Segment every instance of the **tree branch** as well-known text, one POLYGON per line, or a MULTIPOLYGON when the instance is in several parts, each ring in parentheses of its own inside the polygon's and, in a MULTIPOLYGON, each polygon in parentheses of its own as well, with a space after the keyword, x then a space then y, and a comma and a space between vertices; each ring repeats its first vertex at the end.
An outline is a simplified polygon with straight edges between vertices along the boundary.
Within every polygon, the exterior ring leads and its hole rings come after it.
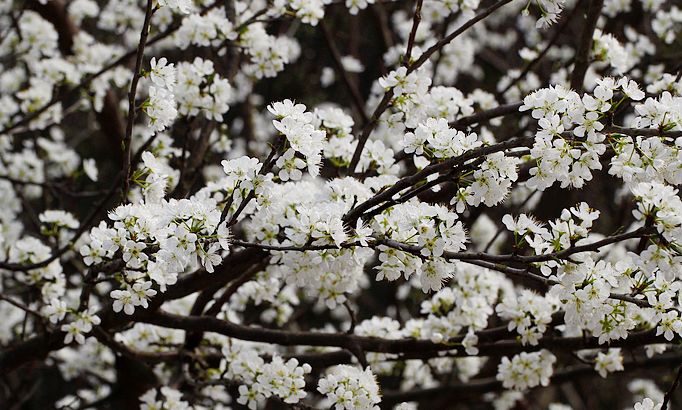
POLYGON ((142 74, 141 69, 144 52, 150 28, 151 19, 155 9, 153 6, 154 0, 147 0, 144 20, 137 49, 135 65, 129 93, 128 94, 128 115, 125 135, 122 146, 123 150, 123 176, 122 199, 123 203, 127 200, 131 168, 132 147, 131 140, 136 113, 136 106, 135 101, 138 82, 142 74))
POLYGON ((573 71, 571 78, 570 87, 578 92, 583 91, 583 84, 585 75, 589 65, 589 54, 592 48, 593 37, 603 4, 603 0, 589 0, 589 4, 584 24, 584 28, 581 37, 576 53, 573 71))

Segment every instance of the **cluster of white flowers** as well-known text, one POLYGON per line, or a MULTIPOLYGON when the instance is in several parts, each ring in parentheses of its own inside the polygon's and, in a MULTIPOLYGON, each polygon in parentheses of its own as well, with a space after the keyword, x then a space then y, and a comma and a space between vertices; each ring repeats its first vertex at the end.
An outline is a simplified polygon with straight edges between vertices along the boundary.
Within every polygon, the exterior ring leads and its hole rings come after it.
POLYGON ((166 57, 158 60, 152 57, 149 76, 153 85, 149 86, 149 99, 142 105, 145 112, 149 118, 149 125, 152 132, 157 132, 162 131, 175 121, 177 114, 175 98, 173 91, 176 80, 176 74, 174 64, 168 64, 166 57))
POLYGON ((635 410, 660 410, 662 406, 662 403, 657 403, 652 400, 653 399, 648 398, 644 398, 641 402, 636 403, 633 408, 635 410))
POLYGON ((629 52, 613 35, 603 33, 599 30, 595 30, 593 41, 593 51, 594 56, 598 61, 602 61, 610 66, 614 74, 621 75, 629 71, 637 61, 629 52))
POLYGON ((377 405, 381 400, 379 389, 375 376, 369 368, 363 370, 354 366, 344 365, 339 365, 330 369, 325 377, 321 378, 318 383, 318 391, 324 395, 337 410, 348 410, 352 409, 363 410, 379 410, 377 405))
MULTIPOLYGON (((54 260, 45 266, 16 273, 12 279, 17 282, 29 285, 37 289, 44 303, 49 304, 55 299, 60 299, 66 294, 66 277, 64 274, 63 268, 59 260, 54 260)), ((36 238, 28 236, 19 238, 10 233, 3 242, 3 258, 11 263, 26 264, 39 263, 46 260, 51 257, 52 251, 50 247, 44 244, 36 238)))
POLYGON ((521 162, 516 158, 512 156, 507 156, 502 153, 495 153, 485 157, 482 163, 475 169, 471 175, 471 181, 464 177, 461 182, 462 186, 450 202, 451 205, 456 205, 457 212, 463 212, 466 206, 477 206, 481 204, 488 206, 493 206, 499 204, 506 198, 509 193, 513 183, 518 179, 517 165, 521 162))
POLYGON ((604 127, 600 120, 608 113, 618 108, 625 98, 637 101, 644 98, 644 94, 635 82, 624 76, 617 80, 607 77, 598 81, 598 85, 591 94, 580 95, 561 86, 551 87, 534 92, 524 98, 524 104, 520 107, 521 111, 531 110, 532 117, 538 120, 539 129, 535 136, 535 141, 530 155, 538 162, 538 166, 530 170, 532 177, 528 182, 529 186, 543 191, 556 182, 560 182, 562 189, 569 186, 579 188, 592 179, 591 170, 598 170, 602 168, 600 157, 606 151, 604 127))
POLYGON ((541 18, 536 22, 536 27, 541 28, 546 28, 555 23, 563 9, 566 0, 536 0, 537 6, 541 14, 541 18))
MULTIPOLYGON (((338 167, 344 167, 349 165, 357 147, 358 142, 356 137, 351 133, 354 123, 353 118, 341 109, 331 104, 326 104, 315 109, 313 123, 326 132, 328 140, 324 147, 323 153, 325 157, 338 167)), ((387 110, 382 116, 381 126, 383 126, 385 117, 389 127, 376 133, 385 135, 378 138, 369 138, 360 154, 360 159, 357 165, 356 171, 366 173, 376 172, 380 175, 396 175, 400 170, 395 157, 395 151, 402 150, 394 133, 401 133, 405 129, 401 120, 402 114, 395 114, 389 115, 387 110)), ((378 82, 374 83, 378 88, 378 82)), ((378 98, 375 94, 372 98, 378 98)))
POLYGON ((545 386, 549 384, 549 380, 553 372, 553 365, 556 361, 556 357, 548 351, 543 349, 542 351, 529 353, 523 352, 514 356, 510 361, 508 357, 503 357, 498 367, 497 379, 502 381, 504 388, 522 391, 540 385, 545 386))
POLYGON ((615 348, 613 349, 608 349, 607 353, 599 352, 595 360, 595 369, 603 378, 607 377, 607 374, 612 372, 624 370, 623 363, 623 358, 621 354, 620 349, 615 348))
POLYGON ((651 216, 659 233, 670 243, 679 243, 682 239, 682 221, 679 216, 678 212, 682 209, 682 201, 678 195, 678 191, 671 186, 655 182, 650 183, 646 182, 642 182, 632 188, 632 193, 638 201, 638 209, 633 213, 638 220, 643 220, 651 216))
POLYGON ((192 2, 189 0, 157 0, 158 6, 165 6, 169 7, 175 11, 178 11, 182 13, 186 14, 190 13, 192 6, 192 2))
POLYGON ((328 0, 287 0, 288 4, 287 5, 295 14, 297 18, 300 18, 302 22, 315 26, 318 24, 319 20, 324 17, 324 7, 328 2, 328 0))
POLYGON ((598 337, 600 343, 627 337, 628 331, 636 327, 636 322, 631 319, 637 307, 615 300, 609 300, 610 292, 620 289, 619 282, 623 282, 628 271, 626 263, 614 266, 610 262, 601 261, 595 262, 588 257, 582 264, 568 264, 559 269, 558 279, 560 283, 551 288, 550 293, 561 301, 562 307, 566 311, 565 319, 568 331, 575 332, 579 329, 589 329, 594 336, 598 337))
POLYGON ((413 153, 417 155, 426 155, 441 159, 455 157, 460 155, 466 151, 473 149, 481 145, 475 133, 465 135, 462 131, 458 131, 449 127, 447 119, 443 118, 430 118, 423 124, 419 124, 414 133, 410 132, 406 133, 403 139, 404 151, 407 153, 413 153))
POLYGON ((20 15, 16 23, 18 26, 18 31, 11 31, 7 36, 3 38, 2 46, 3 50, 10 48, 20 55, 26 54, 26 57, 36 62, 41 57, 50 57, 58 55, 58 34, 53 25, 41 17, 37 12, 28 10, 20 15))
POLYGON ((216 9, 211 10, 204 14, 192 13, 187 16, 183 19, 180 27, 174 37, 176 45, 181 49, 185 49, 192 45, 201 47, 216 46, 226 41, 231 41, 236 39, 237 35, 234 31, 234 23, 226 18, 224 10, 216 9))
MULTIPOLYGON (((411 147, 420 140, 425 144, 428 131, 443 122, 438 119, 446 119, 449 123, 474 112, 474 105, 483 102, 489 97, 495 99, 491 95, 479 92, 466 96, 457 88, 450 86, 432 86, 431 67, 427 65, 409 73, 404 66, 398 68, 376 82, 372 88, 373 94, 369 104, 377 104, 386 90, 392 91, 393 97, 390 109, 385 111, 381 117, 380 126, 373 136, 395 150, 403 150, 407 147, 411 147), (395 138, 396 134, 407 134, 402 141, 395 138), (413 131, 405 133, 406 128, 413 131), (427 124, 430 118, 432 125, 427 124), (424 126, 418 130, 420 124, 424 126)), ((455 131, 445 131, 445 126, 441 125, 437 128, 442 131, 430 137, 439 147, 446 149, 441 158, 454 156, 447 149, 451 144, 456 149, 465 149, 471 145, 478 144, 471 138, 476 138, 474 133, 465 133, 464 137, 455 131)), ((404 54, 404 49, 394 49, 395 60, 388 63, 396 66, 399 62, 398 57, 404 54)), ((459 58, 452 52, 443 57, 459 58)), ((451 73, 451 71, 443 70, 436 73, 451 73)), ((408 153, 416 151, 418 147, 414 146, 415 150, 408 149, 408 153)))
POLYGON ((159 389, 150 389, 140 397, 141 406, 140 406, 141 410, 191 410, 195 408, 187 402, 182 400, 182 393, 179 391, 167 386, 164 386, 159 389))
MULTIPOLYGON (((454 277, 450 286, 442 289, 434 294, 430 300, 424 301, 421 305, 421 313, 428 316, 424 319, 414 319, 406 324, 406 329, 419 329, 419 334, 405 334, 409 336, 432 340, 438 343, 452 339, 461 334, 463 329, 468 329, 467 336, 474 337, 473 331, 485 328, 494 311, 493 306, 497 301, 500 290, 504 287, 509 285, 503 277, 497 273, 484 268, 468 265, 458 264, 457 273, 454 277)), ((468 351, 475 346, 464 346, 468 351)))
POLYGON ((115 299, 113 307, 116 312, 123 310, 127 314, 132 314, 137 306, 148 307, 148 300, 158 293, 151 285, 156 284, 163 293, 167 287, 176 283, 179 274, 185 271, 188 266, 196 266, 198 260, 208 272, 213 272, 215 266, 221 263, 221 253, 229 247, 229 230, 226 223, 220 223, 220 212, 215 206, 189 199, 177 200, 167 200, 163 199, 156 202, 145 202, 120 206, 108 215, 114 224, 110 227, 104 222, 91 230, 89 243, 82 246, 80 252, 88 265, 96 265, 120 256, 125 264, 122 273, 118 278, 122 288, 111 291, 111 297, 115 299))
MULTIPOLYGON (((75 38, 73 48, 75 53, 73 57, 74 64, 78 71, 84 75, 94 75, 99 73, 110 59, 118 57, 125 53, 125 48, 115 44, 110 45, 99 42, 94 38, 85 32, 79 32, 75 38)), ((128 86, 132 74, 130 70, 122 66, 119 66, 114 69, 105 72, 90 83, 89 89, 89 93, 93 94, 92 101, 94 109, 98 112, 102 112, 105 106, 105 100, 113 85, 117 88, 124 88, 128 86)), ((134 6, 129 8, 129 10, 135 10, 134 6)), ((107 4, 116 4, 116 2, 110 2, 107 4)))
POLYGON ((391 90, 396 98, 401 98, 395 103, 400 106, 409 109, 404 109, 404 111, 410 110, 407 106, 414 103, 414 99, 427 93, 428 89, 431 84, 431 80, 421 72, 419 70, 408 73, 408 69, 404 66, 392 71, 386 76, 381 78, 377 83, 386 90, 391 90))
MULTIPOLYGON (((549 222, 549 230, 544 224, 537 221, 532 217, 522 214, 515 220, 511 215, 505 215, 502 221, 506 228, 513 233, 515 247, 521 248, 526 247, 532 248, 534 253, 538 255, 561 251, 569 248, 575 243, 584 243, 589 234, 593 224, 599 217, 600 212, 589 207, 588 203, 582 202, 571 208, 562 210, 559 218, 549 222)), ((548 261, 540 265, 542 272, 548 275, 551 273, 550 267, 558 266, 556 261, 548 261)))
POLYGON ((679 107, 682 97, 678 95, 673 95, 667 90, 662 92, 658 100, 650 97, 645 100, 643 104, 639 104, 635 106, 636 117, 633 125, 637 126, 655 128, 665 130, 677 130, 682 128, 682 116, 679 111, 679 107))
POLYGON ((274 323, 281 325, 287 322, 291 317, 294 312, 294 308, 301 303, 297 293, 297 287, 293 285, 286 285, 282 286, 283 279, 279 274, 279 270, 271 266, 270 269, 260 272, 250 281, 241 286, 224 310, 238 312, 245 312, 251 303, 255 307, 262 306, 264 309, 260 316, 261 320, 265 323, 274 323))
POLYGON ((326 141, 326 133, 313 125, 314 114, 306 111, 306 106, 302 104, 297 104, 288 99, 268 106, 268 111, 274 115, 273 126, 287 139, 287 150, 278 159, 276 165, 280 170, 278 175, 282 181, 295 180, 300 180, 302 175, 300 169, 307 168, 309 173, 313 176, 319 175, 319 168, 322 157, 320 156, 326 141), (303 156, 303 160, 297 157, 297 153, 303 156))
MULTIPOLYGON (((358 142, 352 132, 354 124, 353 118, 341 109, 336 107, 322 107, 315 109, 314 114, 315 119, 313 121, 319 129, 324 130, 328 139, 326 144, 324 145, 323 156, 338 166, 347 166, 351 160, 358 142)), ((359 165, 362 170, 369 169, 369 159, 372 152, 376 151, 369 146, 363 151, 367 154, 363 156, 359 165)), ((390 158, 386 158, 387 163, 379 163, 379 170, 382 174, 385 173, 385 169, 393 165, 393 154, 390 158)), ((378 159, 384 159, 380 156, 372 156, 378 159)))
POLYGON ((635 138, 629 137, 619 138, 613 143, 616 154, 611 162, 609 173, 617 176, 630 185, 633 186, 641 182, 665 182, 678 186, 682 180, 682 173, 680 169, 682 154, 679 147, 675 144, 670 144, 670 139, 665 137, 647 137, 639 136, 635 138))
MULTIPOLYGON (((290 182, 273 186, 268 195, 269 206, 265 207, 254 214, 246 228, 249 237, 272 245, 293 246, 327 246, 334 248, 355 242, 356 238, 346 232, 341 221, 344 212, 349 209, 354 198, 369 198, 370 192, 358 182, 350 178, 330 182, 322 186, 307 182, 290 182)), ((275 283, 285 283, 306 289, 308 295, 332 308, 344 302, 348 294, 355 293, 359 288, 359 283, 363 276, 363 266, 373 254, 373 250, 362 247, 300 252, 296 251, 275 253, 273 269, 262 277, 267 287, 280 288, 275 283)))
POLYGON ((258 351, 246 344, 235 341, 231 341, 229 345, 225 346, 222 351, 225 357, 221 365, 224 369, 222 373, 225 377, 235 380, 241 383, 238 389, 239 395, 237 402, 254 410, 268 398, 274 396, 282 399, 285 403, 292 404, 297 403, 306 396, 304 375, 311 372, 311 367, 307 364, 300 365, 296 359, 290 359, 286 361, 281 357, 276 355, 267 363, 259 356, 258 351))
POLYGON ((298 43, 289 37, 283 36, 278 37, 267 34, 264 26, 256 24, 249 26, 245 32, 241 34, 237 42, 238 45, 245 48, 245 53, 249 56, 251 60, 250 64, 245 65, 242 71, 249 76, 259 79, 266 77, 274 77, 285 68, 285 65, 294 62, 299 56, 301 51, 298 43))
POLYGON ((552 315, 556 309, 556 304, 547 298, 524 289, 516 298, 506 298, 502 303, 497 305, 496 310, 499 316, 504 319, 509 321, 508 330, 515 330, 519 335, 522 344, 537 345, 540 337, 545 333, 552 320, 552 315))
POLYGON ((682 22, 682 9, 674 5, 667 11, 662 10, 655 14, 655 18, 651 22, 651 27, 658 37, 662 39, 666 44, 671 44, 678 38, 681 31, 680 26, 682 22))
POLYGON ((465 248, 466 234, 462 223, 457 220, 457 214, 442 206, 432 205, 421 203, 407 203, 394 206, 390 213, 384 213, 375 217, 371 225, 375 231, 388 239, 405 244, 413 244, 419 246, 419 254, 415 254, 386 245, 378 246, 380 264, 377 268, 377 280, 386 279, 390 281, 396 280, 402 276, 408 280, 414 273, 420 278, 421 286, 424 292, 441 289, 445 280, 452 277, 455 271, 455 264, 443 257, 445 252, 456 252, 465 248))
POLYGON ((64 343, 69 344, 75 341, 79 344, 85 343, 85 337, 84 335, 92 331, 93 325, 99 325, 101 322, 100 318, 95 314, 96 309, 91 308, 86 311, 78 312, 72 309, 68 309, 65 303, 56 299, 52 299, 51 304, 44 306, 43 312, 49 319, 52 323, 56 324, 64 319, 67 312, 74 312, 76 319, 68 323, 63 324, 60 328, 65 334, 64 343))
MULTIPOLYGON (((167 328, 159 327, 143 323, 136 323, 133 327, 116 335, 116 340, 124 345, 136 350, 143 351, 150 351, 159 352, 168 351, 170 345, 181 343, 184 341, 184 332, 179 330, 167 328)), ((187 309, 178 309, 178 313, 182 311, 187 309)), ((175 311, 175 305, 171 310, 175 311)))
POLYGON ((223 116, 229 109, 229 105, 234 98, 232 88, 228 80, 222 77, 215 71, 213 62, 196 57, 191 63, 187 62, 179 63, 177 69, 177 85, 174 90, 177 101, 179 113, 189 117, 193 117, 201 113, 205 118, 223 121, 223 116))

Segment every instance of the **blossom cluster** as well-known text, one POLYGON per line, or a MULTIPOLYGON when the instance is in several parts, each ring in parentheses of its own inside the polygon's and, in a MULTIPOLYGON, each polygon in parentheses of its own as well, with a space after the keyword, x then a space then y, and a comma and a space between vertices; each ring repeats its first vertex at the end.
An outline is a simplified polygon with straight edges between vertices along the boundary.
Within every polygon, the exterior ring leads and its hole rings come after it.
POLYGON ((158 61, 153 57, 150 63, 151 67, 149 74, 152 84, 149 88, 149 97, 143 106, 150 122, 149 126, 152 132, 162 131, 170 125, 177 115, 176 103, 173 91, 176 81, 176 73, 174 65, 168 63, 166 58, 161 58, 158 61))
POLYGON ((553 365, 556 361, 556 357, 547 350, 540 350, 542 351, 529 353, 523 352, 514 356, 510 361, 508 357, 503 357, 498 369, 497 379, 502 381, 504 387, 517 390, 523 390, 540 385, 546 386, 553 371, 553 365))
MULTIPOLYGON (((196 266, 200 263, 208 272, 212 272, 221 261, 220 253, 229 249, 229 230, 226 223, 220 223, 220 211, 188 199, 170 201, 163 199, 156 202, 122 205, 111 212, 109 218, 114 222, 110 228, 105 222, 92 229, 89 242, 79 249, 86 265, 98 265, 119 257, 124 263, 121 275, 116 278, 119 285, 109 293, 114 300, 113 307, 115 312, 123 311, 130 316, 137 306, 148 307, 150 299, 157 294, 157 289, 163 292, 178 281, 178 276, 190 266, 196 266)), ((153 156, 149 156, 150 172, 154 173, 153 156)))
POLYGON ((280 356, 274 356, 268 364, 258 355, 258 351, 242 344, 234 343, 223 348, 224 360, 222 366, 225 366, 224 376, 230 379, 234 379, 242 383, 238 389, 239 395, 237 402, 247 406, 252 410, 254 410, 269 397, 276 396, 289 404, 297 403, 306 396, 304 375, 311 372, 311 367, 307 364, 300 365, 296 359, 290 359, 286 361, 280 356))
POLYGON ((592 170, 600 170, 602 166, 599 158, 606 151, 604 125, 600 120, 618 107, 624 99, 639 100, 644 99, 644 94, 635 82, 624 76, 617 80, 607 77, 599 81, 592 94, 580 95, 559 85, 534 92, 524 98, 524 103, 519 109, 523 111, 530 110, 532 117, 538 120, 539 129, 535 135, 535 141, 530 154, 538 162, 538 166, 530 170, 532 177, 528 182, 529 186, 543 191, 556 182, 560 182, 562 189, 569 186, 579 188, 592 179, 592 170))
POLYGON ((378 409, 377 405, 380 401, 380 395, 378 386, 375 377, 369 369, 362 370, 353 366, 341 365, 330 369, 329 373, 319 381, 317 390, 326 396, 329 401, 338 409, 378 409))

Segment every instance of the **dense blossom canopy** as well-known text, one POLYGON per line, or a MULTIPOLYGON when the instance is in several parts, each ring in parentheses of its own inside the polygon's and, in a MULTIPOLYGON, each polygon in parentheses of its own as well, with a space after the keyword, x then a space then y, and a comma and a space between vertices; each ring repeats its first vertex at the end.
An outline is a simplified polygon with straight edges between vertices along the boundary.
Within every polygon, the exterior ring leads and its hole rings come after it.
POLYGON ((669 408, 682 374, 682 225, 682 8, 673 0, 11 0, 0 2, 0 408, 125 409, 332 408, 336 409, 497 408, 669 408), (618 379, 618 398, 598 390, 618 379))

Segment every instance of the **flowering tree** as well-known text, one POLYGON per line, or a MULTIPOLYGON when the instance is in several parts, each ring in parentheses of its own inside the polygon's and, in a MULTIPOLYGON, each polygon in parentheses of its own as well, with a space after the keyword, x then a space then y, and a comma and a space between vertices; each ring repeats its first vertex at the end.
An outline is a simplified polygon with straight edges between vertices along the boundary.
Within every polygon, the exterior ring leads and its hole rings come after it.
POLYGON ((261 408, 410 409, 428 405, 444 408, 669 408, 682 373, 682 317, 682 202, 676 187, 682 183, 682 13, 675 0, 194 0, 14 0, 0 3, 0 408, 124 409, 261 408), (627 385, 616 398, 599 390, 613 379, 627 385))

